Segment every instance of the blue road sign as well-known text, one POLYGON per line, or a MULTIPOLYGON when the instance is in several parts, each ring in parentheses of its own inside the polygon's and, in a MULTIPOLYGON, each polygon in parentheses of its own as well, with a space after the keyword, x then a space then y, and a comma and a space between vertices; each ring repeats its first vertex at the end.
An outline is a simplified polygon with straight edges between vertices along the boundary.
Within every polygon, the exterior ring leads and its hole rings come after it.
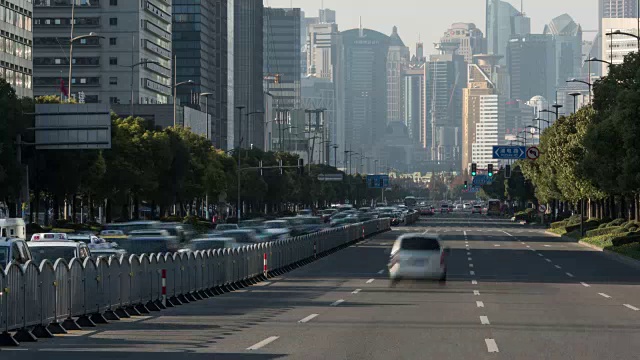
POLYGON ((484 185, 487 185, 492 183, 493 179, 487 175, 478 175, 473 178, 473 184, 472 182, 473 187, 480 187, 484 185))
POLYGON ((367 178, 367 184, 368 188, 379 189, 388 188, 389 186, 389 176, 387 175, 368 175, 367 178))
POLYGON ((493 146, 493 159, 526 159, 526 146, 493 146))

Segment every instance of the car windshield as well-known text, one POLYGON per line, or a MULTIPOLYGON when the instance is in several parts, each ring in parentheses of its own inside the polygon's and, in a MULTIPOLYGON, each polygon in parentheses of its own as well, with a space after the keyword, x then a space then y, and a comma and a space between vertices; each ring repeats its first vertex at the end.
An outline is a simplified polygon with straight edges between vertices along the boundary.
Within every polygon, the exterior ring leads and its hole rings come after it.
POLYGON ((423 237, 406 237, 401 240, 401 249, 406 250, 410 250, 431 251, 440 250, 440 246, 438 241, 436 239, 423 237))
POLYGON ((7 247, 0 247, 0 271, 4 269, 7 265, 9 262, 9 248, 7 247))
POLYGON ((76 255, 76 247, 60 246, 30 246, 31 253, 34 261, 38 263, 42 261, 47 259, 51 261, 54 261, 61 258, 68 262, 72 260, 76 255))

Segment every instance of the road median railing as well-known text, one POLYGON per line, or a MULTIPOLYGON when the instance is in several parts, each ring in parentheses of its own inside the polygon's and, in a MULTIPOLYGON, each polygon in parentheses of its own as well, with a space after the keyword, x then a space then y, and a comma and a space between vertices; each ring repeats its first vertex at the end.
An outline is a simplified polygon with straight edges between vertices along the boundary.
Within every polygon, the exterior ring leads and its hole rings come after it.
POLYGON ((0 346, 18 346, 20 342, 33 342, 40 338, 50 338, 57 334, 64 334, 68 331, 92 327, 135 315, 147 314, 186 303, 207 298, 248 286, 298 267, 373 235, 390 230, 390 219, 378 219, 284 240, 255 244, 237 248, 206 250, 184 253, 148 254, 102 257, 97 259, 73 260, 68 263, 62 259, 52 262, 45 260, 40 265, 30 261, 24 265, 13 263, 0 272, 0 346))

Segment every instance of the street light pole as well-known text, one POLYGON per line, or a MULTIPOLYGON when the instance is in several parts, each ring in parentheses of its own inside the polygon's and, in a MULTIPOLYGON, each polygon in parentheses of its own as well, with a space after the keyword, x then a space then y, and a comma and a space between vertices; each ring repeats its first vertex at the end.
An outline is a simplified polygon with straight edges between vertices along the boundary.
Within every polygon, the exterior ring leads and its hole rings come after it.
POLYGON ((581 94, 582 93, 575 92, 573 93, 568 94, 573 97, 574 105, 574 115, 577 111, 577 96, 580 96, 581 94))
POLYGON ((240 137, 238 141, 238 150, 236 154, 238 158, 237 163, 238 168, 237 171, 237 220, 239 225, 241 218, 241 178, 240 174, 241 160, 241 149, 243 140, 242 137, 242 110, 246 107, 242 106, 238 106, 235 108, 239 110, 239 135, 240 137))
POLYGON ((68 85, 69 99, 71 96, 72 82, 73 60, 73 45, 76 41, 91 38, 105 38, 93 32, 86 35, 76 36, 78 37, 73 37, 74 25, 75 19, 74 21, 75 1, 72 10, 72 25, 71 23, 72 28, 71 33, 72 35, 70 39, 69 63, 68 85))
MULTIPOLYGON (((141 61, 137 63, 133 63, 133 50, 132 53, 132 65, 128 66, 125 66, 131 68, 130 94, 130 116, 133 117, 134 115, 134 111, 133 107, 134 101, 134 71, 135 67, 142 65, 153 63, 154 64, 160 65, 160 63, 156 61, 141 61)), ((135 42, 135 37, 134 35, 133 41, 135 42)))
POLYGON ((334 166, 337 170, 337 150, 339 147, 339 145, 335 144, 333 145, 334 153, 334 166))

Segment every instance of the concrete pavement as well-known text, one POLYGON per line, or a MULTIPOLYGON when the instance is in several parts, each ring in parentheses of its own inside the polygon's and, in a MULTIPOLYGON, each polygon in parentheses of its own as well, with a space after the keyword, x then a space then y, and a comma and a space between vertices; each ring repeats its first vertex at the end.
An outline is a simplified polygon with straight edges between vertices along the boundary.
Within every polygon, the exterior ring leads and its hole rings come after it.
POLYGON ((27 344, 18 349, 0 349, 0 359, 151 359, 281 359, 627 359, 640 359, 640 271, 581 245, 545 235, 543 230, 477 215, 454 214, 425 218, 416 224, 381 235, 267 282, 236 292, 157 313, 150 317, 140 317, 53 339, 27 344), (404 282, 390 289, 386 265, 393 240, 403 232, 437 232, 452 250, 448 265, 449 280, 446 285, 427 282, 404 282))

